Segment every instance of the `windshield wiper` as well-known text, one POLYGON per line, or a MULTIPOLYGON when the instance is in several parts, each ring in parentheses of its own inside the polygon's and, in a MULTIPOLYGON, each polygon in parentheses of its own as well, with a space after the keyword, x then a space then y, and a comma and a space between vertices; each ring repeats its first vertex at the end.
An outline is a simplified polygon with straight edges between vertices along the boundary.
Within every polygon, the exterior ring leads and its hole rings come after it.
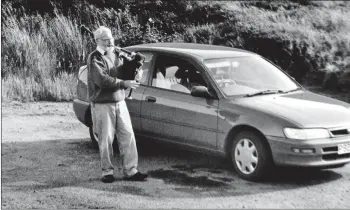
POLYGON ((273 94, 280 93, 284 93, 284 91, 280 90, 263 90, 265 91, 261 91, 254 93, 245 95, 245 97, 250 97, 260 95, 273 94))
POLYGON ((298 88, 287 91, 282 92, 284 93, 288 93, 296 91, 303 89, 299 87, 298 88))

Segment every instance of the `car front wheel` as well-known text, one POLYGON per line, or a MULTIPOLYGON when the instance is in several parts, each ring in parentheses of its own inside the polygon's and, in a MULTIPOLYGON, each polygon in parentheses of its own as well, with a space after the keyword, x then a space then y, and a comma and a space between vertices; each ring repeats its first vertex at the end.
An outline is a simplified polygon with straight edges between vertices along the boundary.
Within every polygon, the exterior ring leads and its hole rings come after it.
POLYGON ((262 137, 255 132, 251 131, 243 131, 235 136, 232 143, 231 152, 231 157, 232 163, 239 176, 244 179, 251 181, 259 181, 267 177, 268 172, 271 172, 272 166, 272 160, 270 151, 267 144, 262 137))

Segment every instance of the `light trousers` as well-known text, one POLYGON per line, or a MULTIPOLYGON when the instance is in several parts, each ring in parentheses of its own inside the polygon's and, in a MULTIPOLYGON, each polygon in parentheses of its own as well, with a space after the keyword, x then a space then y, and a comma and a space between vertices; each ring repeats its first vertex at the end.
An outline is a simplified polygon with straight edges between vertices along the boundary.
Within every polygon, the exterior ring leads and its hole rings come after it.
POLYGON ((113 153, 113 146, 112 146, 115 135, 116 135, 122 160, 123 172, 124 176, 131 176, 137 173, 138 154, 135 137, 128 109, 125 100, 113 103, 91 103, 91 110, 93 126, 93 131, 97 136, 101 160, 102 176, 109 175, 113 175, 114 171, 114 167, 112 163, 113 153))

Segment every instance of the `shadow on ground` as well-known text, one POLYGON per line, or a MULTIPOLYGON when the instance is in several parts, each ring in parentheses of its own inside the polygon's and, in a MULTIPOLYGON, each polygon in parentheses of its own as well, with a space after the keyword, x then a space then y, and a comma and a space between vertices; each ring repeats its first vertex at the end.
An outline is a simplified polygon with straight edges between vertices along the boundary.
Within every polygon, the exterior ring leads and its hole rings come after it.
POLYGON ((339 174, 330 170, 312 172, 303 170, 285 169, 272 173, 272 181, 261 183, 254 183, 240 179, 230 166, 229 162, 221 158, 193 152, 158 143, 144 142, 138 143, 139 157, 139 169, 148 172, 150 177, 147 182, 129 182, 122 180, 121 161, 117 153, 113 163, 117 169, 115 173, 118 180, 111 184, 100 183, 99 156, 98 150, 92 146, 88 139, 74 139, 68 140, 45 141, 22 143, 2 143, 2 175, 3 193, 9 191, 25 191, 32 192, 65 187, 81 187, 92 190, 97 190, 153 197, 185 197, 230 196, 262 193, 306 187, 334 181, 343 177, 339 174))

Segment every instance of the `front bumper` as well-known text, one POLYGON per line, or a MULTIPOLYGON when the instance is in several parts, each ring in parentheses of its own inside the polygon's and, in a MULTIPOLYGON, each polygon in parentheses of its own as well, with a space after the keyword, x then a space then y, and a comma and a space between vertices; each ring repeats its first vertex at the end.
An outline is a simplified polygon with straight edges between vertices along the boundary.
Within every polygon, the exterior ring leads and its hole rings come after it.
POLYGON ((338 154, 338 144, 350 143, 350 136, 346 136, 334 138, 311 140, 295 140, 277 137, 268 136, 267 139, 270 145, 273 159, 276 165, 302 166, 313 167, 328 167, 335 166, 348 163, 350 162, 350 153, 342 154, 338 154), (304 149, 311 149, 314 151, 311 153, 299 153, 292 151, 293 148, 304 149))

